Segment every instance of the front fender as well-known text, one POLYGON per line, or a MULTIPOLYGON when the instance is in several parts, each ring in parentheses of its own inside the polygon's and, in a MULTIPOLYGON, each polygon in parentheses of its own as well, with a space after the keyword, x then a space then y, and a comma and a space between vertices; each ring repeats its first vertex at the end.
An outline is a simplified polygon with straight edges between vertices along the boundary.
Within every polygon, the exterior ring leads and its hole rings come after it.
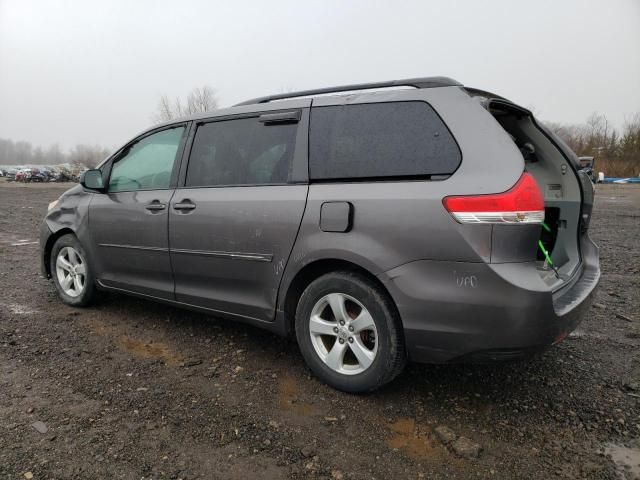
POLYGON ((93 194, 84 190, 79 184, 61 195, 56 206, 46 214, 40 229, 40 246, 41 250, 40 263, 41 272, 46 279, 50 277, 49 261, 51 250, 57 238, 69 232, 74 233, 81 243, 90 259, 93 258, 93 250, 88 228, 89 205, 93 194))

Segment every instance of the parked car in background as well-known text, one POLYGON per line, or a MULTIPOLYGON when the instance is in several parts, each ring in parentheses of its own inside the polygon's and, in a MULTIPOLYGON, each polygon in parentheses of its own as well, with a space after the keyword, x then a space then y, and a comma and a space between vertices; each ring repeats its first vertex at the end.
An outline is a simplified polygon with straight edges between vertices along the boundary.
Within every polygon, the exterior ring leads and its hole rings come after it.
POLYGON ((15 181, 15 178, 17 171, 16 169, 8 169, 5 175, 7 181, 15 181))
POLYGON ((33 169, 29 181, 39 183, 49 182, 49 177, 46 171, 38 169, 33 169))
POLYGON ((42 271, 53 280, 61 300, 73 306, 88 306, 100 290, 117 291, 246 322, 284 335, 294 334, 309 368, 332 387, 351 392, 370 391, 392 380, 409 360, 421 362, 482 361, 521 358, 561 341, 580 323, 600 276, 598 250, 588 236, 594 189, 574 153, 527 110, 498 95, 468 87, 443 76, 287 93, 247 101, 234 107, 161 124, 132 139, 96 169, 85 172, 79 184, 52 203, 41 227, 42 271))
POLYGON ((71 178, 66 173, 62 171, 57 171, 59 172, 54 172, 51 181, 58 182, 66 182, 71 181, 71 178))
POLYGON ((4 174, 7 181, 36 182, 48 182, 52 181, 61 182, 73 181, 78 182, 81 171, 79 167, 71 165, 71 169, 66 165, 50 166, 46 165, 44 166, 18 166, 7 169, 4 174))
POLYGON ((26 178, 28 178, 26 169, 18 169, 16 172, 15 177, 15 181, 17 182, 21 182, 26 181, 26 178))

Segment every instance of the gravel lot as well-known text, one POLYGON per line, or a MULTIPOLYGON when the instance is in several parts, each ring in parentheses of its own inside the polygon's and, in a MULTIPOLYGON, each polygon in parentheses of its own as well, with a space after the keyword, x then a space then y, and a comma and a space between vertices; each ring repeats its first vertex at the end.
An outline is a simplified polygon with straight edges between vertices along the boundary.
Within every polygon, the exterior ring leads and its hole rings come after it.
POLYGON ((294 343, 253 328, 123 296, 109 294, 91 309, 73 309, 58 302, 53 285, 39 276, 37 230, 47 205, 70 185, 19 185, 0 182, 0 478, 181 478, 185 479, 310 478, 360 479, 441 478, 542 478, 640 479, 640 188, 629 185, 599 186, 591 235, 600 246, 603 275, 597 301, 578 331, 545 354, 524 362, 488 365, 411 365, 396 381, 372 395, 356 396, 336 392, 310 376, 294 343), (435 432, 441 425, 483 447, 477 459, 461 456, 435 432))

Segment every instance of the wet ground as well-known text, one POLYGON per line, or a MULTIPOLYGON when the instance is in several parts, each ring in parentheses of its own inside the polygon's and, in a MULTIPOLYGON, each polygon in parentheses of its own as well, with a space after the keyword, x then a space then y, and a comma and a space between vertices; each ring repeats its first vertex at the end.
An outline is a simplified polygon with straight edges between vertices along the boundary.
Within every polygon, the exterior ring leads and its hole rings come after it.
POLYGON ((306 368, 295 344, 257 329, 119 295, 107 295, 92 309, 73 309, 59 302, 52 284, 38 276, 37 227, 47 207, 68 185, 19 185, 0 182, 0 478, 158 478, 209 479, 342 478, 346 479, 455 478, 527 479, 572 478, 609 479, 639 477, 640 403, 640 187, 628 185, 599 186, 591 233, 601 249, 603 275, 597 301, 577 332, 543 355, 524 362, 489 365, 410 365, 397 380, 376 393, 359 397, 338 392, 315 380, 306 368), (477 459, 459 456, 435 434, 441 425, 483 447, 477 459))

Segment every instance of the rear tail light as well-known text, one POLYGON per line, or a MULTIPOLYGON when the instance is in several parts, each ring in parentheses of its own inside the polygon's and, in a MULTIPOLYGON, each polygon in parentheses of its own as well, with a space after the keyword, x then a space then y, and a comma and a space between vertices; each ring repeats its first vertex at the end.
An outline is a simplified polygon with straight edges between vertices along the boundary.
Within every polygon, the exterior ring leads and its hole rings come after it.
POLYGON ((451 196, 443 198, 443 205, 452 216, 460 223, 466 224, 470 223, 497 224, 505 223, 510 224, 535 224, 544 222, 544 200, 541 192, 535 180, 531 174, 525 172, 511 189, 505 192, 497 194, 461 196, 451 196))

